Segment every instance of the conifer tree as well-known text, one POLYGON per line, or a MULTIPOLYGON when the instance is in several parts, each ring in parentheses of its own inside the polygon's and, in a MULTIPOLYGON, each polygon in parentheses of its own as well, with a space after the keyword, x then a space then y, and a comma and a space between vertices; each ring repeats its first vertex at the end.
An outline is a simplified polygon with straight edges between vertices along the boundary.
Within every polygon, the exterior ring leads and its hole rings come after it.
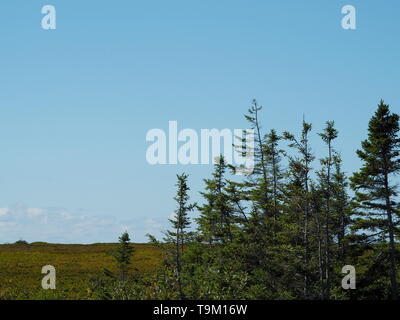
POLYGON ((246 223, 243 227, 243 234, 247 247, 247 262, 250 268, 257 268, 261 266, 265 266, 273 230, 271 222, 273 218, 271 196, 271 184, 268 163, 268 154, 267 135, 262 132, 260 113, 263 107, 258 104, 255 99, 244 118, 250 123, 250 128, 254 130, 254 150, 243 149, 242 145, 236 146, 238 152, 251 152, 254 156, 254 170, 245 176, 244 181, 236 186, 249 204, 248 214, 246 219, 246 223))
POLYGON ((125 231, 119 238, 119 245, 118 247, 113 254, 114 257, 120 269, 120 279, 121 281, 125 281, 126 277, 127 267, 131 262, 131 257, 135 249, 131 246, 129 234, 125 231))
POLYGON ((357 155, 363 162, 361 169, 352 176, 351 181, 351 186, 355 193, 355 201, 357 208, 354 230, 364 231, 359 238, 365 242, 374 243, 388 243, 389 260, 390 272, 391 294, 392 299, 396 300, 398 296, 397 267, 396 235, 399 231, 398 227, 399 223, 399 207, 396 201, 397 194, 397 187, 392 177, 400 171, 399 151, 400 145, 400 140, 398 136, 399 130, 399 117, 396 113, 391 113, 388 105, 381 100, 373 117, 370 119, 368 129, 368 138, 362 142, 361 149, 357 151, 357 155))
POLYGON ((303 294, 305 298, 309 297, 310 289, 309 276, 310 268, 309 264, 310 256, 309 233, 310 213, 310 180, 311 164, 314 159, 309 142, 309 134, 313 126, 303 120, 301 136, 299 140, 292 134, 288 132, 283 133, 285 140, 289 141, 289 147, 293 148, 297 151, 299 155, 294 157, 295 156, 288 155, 289 163, 289 173, 290 180, 287 186, 286 197, 287 197, 286 202, 293 214, 300 211, 303 218, 301 222, 298 221, 302 233, 303 265, 304 271, 303 294))
POLYGON ((228 166, 223 156, 217 158, 214 166, 213 179, 204 179, 205 185, 205 192, 201 192, 201 195, 206 199, 206 203, 199 208, 200 216, 197 220, 199 229, 202 233, 203 239, 210 244, 214 243, 226 243, 232 241, 232 228, 234 224, 232 213, 233 210, 226 189, 227 182, 224 175, 228 166))
POLYGON ((322 168, 318 175, 320 180, 321 186, 323 193, 325 205, 324 206, 324 254, 325 276, 324 295, 325 299, 329 299, 330 295, 331 280, 330 276, 332 267, 331 258, 331 244, 332 240, 331 237, 332 233, 330 229, 332 224, 331 220, 332 208, 332 199, 333 185, 332 187, 333 161, 334 151, 332 145, 333 140, 337 138, 338 132, 334 127, 334 121, 328 121, 322 133, 318 133, 327 146, 328 150, 328 156, 320 160, 322 168))
POLYGON ((268 168, 267 157, 268 159, 267 151, 268 153, 267 139, 266 135, 262 133, 262 128, 260 118, 260 111, 262 110, 262 106, 258 105, 257 101, 253 100, 252 106, 248 110, 248 114, 244 117, 250 124, 255 133, 254 140, 254 150, 253 150, 255 166, 253 172, 246 177, 245 185, 250 189, 249 192, 250 197, 253 202, 253 215, 258 218, 271 217, 270 203, 270 182, 268 178, 268 168))
POLYGON ((189 197, 188 193, 190 189, 187 183, 188 175, 184 173, 177 176, 177 192, 174 199, 177 203, 177 208, 175 211, 175 216, 169 220, 172 226, 172 230, 167 230, 166 235, 165 242, 173 245, 174 249, 172 251, 172 260, 174 265, 176 276, 179 295, 181 299, 185 298, 182 281, 182 257, 185 245, 191 241, 192 233, 188 230, 190 226, 190 220, 188 213, 196 207, 196 204, 189 204, 190 197, 189 197))
POLYGON ((211 179, 204 179, 205 185, 205 191, 201 193, 206 202, 198 208, 200 215, 196 220, 198 225, 199 239, 202 246, 192 247, 204 264, 203 268, 195 268, 197 273, 200 273, 206 282, 213 282, 212 291, 212 296, 217 297, 224 297, 229 290, 230 283, 227 283, 227 279, 234 278, 238 269, 242 266, 233 257, 235 254, 238 258, 238 251, 234 242, 238 240, 239 226, 240 222, 237 218, 237 212, 241 207, 239 195, 236 184, 226 179, 226 171, 229 167, 223 156, 215 158, 214 170, 211 179))
MULTIPOLYGON (((281 137, 272 129, 268 134, 264 133, 261 123, 260 113, 262 106, 258 105, 257 101, 253 99, 253 103, 244 118, 250 123, 250 128, 254 130, 254 149, 250 151, 254 156, 254 170, 246 175, 242 183, 229 183, 230 198, 235 205, 237 219, 242 222, 242 242, 245 248, 245 270, 254 275, 253 287, 258 287, 257 283, 261 281, 268 282, 269 290, 264 289, 254 294, 265 297, 276 289, 279 284, 278 278, 282 275, 280 259, 281 252, 276 236, 280 228, 279 216, 282 211, 282 184, 283 174, 280 167, 281 151, 278 146, 281 137), (236 200, 240 193, 241 201, 236 200)), ((240 145, 237 147, 239 152, 249 152, 240 145)))

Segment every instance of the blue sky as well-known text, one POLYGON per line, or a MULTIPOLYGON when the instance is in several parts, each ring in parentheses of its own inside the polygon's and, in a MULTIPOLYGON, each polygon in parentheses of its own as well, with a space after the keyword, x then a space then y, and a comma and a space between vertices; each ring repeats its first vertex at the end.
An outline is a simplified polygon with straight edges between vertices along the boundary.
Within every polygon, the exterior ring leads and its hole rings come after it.
MULTIPOLYGON (((210 174, 211 166, 149 165, 146 161, 146 132, 153 128, 167 129, 169 120, 177 120, 180 128, 247 128, 242 116, 254 97, 264 106, 264 128, 299 132, 303 113, 314 126, 314 135, 321 130, 326 120, 334 120, 341 134, 335 145, 344 158, 346 171, 350 173, 360 166, 354 152, 366 135, 367 123, 381 97, 391 105, 393 112, 400 112, 399 67, 400 5, 398 1, 356 0, 282 0, 276 1, 200 0, 140 1, 14 0, 0 2, 0 140, 1 160, 0 179, 0 242, 11 242, 17 240, 80 243, 115 241, 122 230, 129 229, 135 242, 143 242, 147 232, 159 235, 159 231, 167 228, 167 219, 174 209, 175 173, 189 172, 193 199, 197 201, 203 178, 210 174), (41 7, 49 3, 57 9, 57 30, 44 31, 41 27, 41 7), (341 29, 341 8, 349 3, 357 8, 357 30, 341 29)), ((314 137, 314 150, 317 157, 325 156, 322 144, 314 137)))

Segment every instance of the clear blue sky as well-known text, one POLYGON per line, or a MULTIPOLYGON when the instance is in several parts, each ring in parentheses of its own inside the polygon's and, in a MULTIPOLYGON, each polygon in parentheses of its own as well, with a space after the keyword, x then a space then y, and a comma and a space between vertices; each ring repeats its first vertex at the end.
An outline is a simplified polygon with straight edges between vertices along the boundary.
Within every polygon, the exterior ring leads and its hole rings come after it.
MULTIPOLYGON (((306 0, 251 0, 188 0, 150 1, 5 0, 0 2, 0 160, 0 242, 11 242, 21 238, 31 241, 82 243, 115 241, 122 230, 128 229, 136 242, 144 242, 147 231, 156 235, 167 226, 167 220, 174 208, 175 174, 184 171, 190 174, 193 199, 197 200, 202 181, 211 171, 211 166, 152 166, 146 163, 145 153, 149 144, 145 140, 147 130, 154 128, 167 129, 169 120, 177 120, 180 128, 247 128, 242 116, 254 97, 265 107, 263 121, 266 128, 299 132, 303 113, 314 126, 314 135, 322 129, 326 120, 335 120, 340 133, 336 146, 344 158, 346 171, 350 173, 360 166, 354 152, 366 134, 367 123, 381 97, 391 105, 394 112, 400 112, 399 67, 400 2, 396 0, 306 0), (55 5, 57 12, 57 30, 47 31, 41 29, 41 7, 48 4, 55 5), (357 8, 357 31, 341 29, 341 8, 349 3, 357 8)), ((314 151, 317 158, 324 155, 322 146, 315 137, 314 151)))

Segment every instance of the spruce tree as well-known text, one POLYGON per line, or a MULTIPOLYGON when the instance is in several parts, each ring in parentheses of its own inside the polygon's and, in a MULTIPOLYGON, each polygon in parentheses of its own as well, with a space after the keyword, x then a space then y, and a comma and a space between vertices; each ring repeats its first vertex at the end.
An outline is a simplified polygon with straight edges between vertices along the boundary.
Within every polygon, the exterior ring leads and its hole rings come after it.
POLYGON ((267 136, 262 133, 262 128, 260 118, 260 111, 262 110, 262 106, 258 105, 257 101, 253 100, 252 106, 248 110, 248 114, 244 117, 250 124, 251 129, 253 129, 255 133, 254 140, 254 150, 253 150, 255 166, 253 172, 247 176, 244 184, 249 190, 249 195, 253 203, 253 216, 258 219, 263 220, 263 218, 272 216, 271 207, 271 201, 270 197, 271 187, 270 181, 268 175, 268 153, 267 136))
POLYGON ((234 224, 234 220, 232 214, 233 209, 228 195, 225 189, 226 189, 227 182, 225 178, 225 173, 228 167, 228 166, 223 156, 217 158, 214 166, 213 179, 204 179, 205 185, 205 192, 201 192, 201 194, 206 200, 205 204, 199 208, 200 216, 196 219, 204 240, 210 244, 217 243, 226 243, 232 241, 232 228, 234 224))
POLYGON ((118 247, 113 254, 114 257, 120 269, 120 278, 121 282, 126 280, 127 267, 131 262, 131 257, 135 249, 131 246, 129 234, 125 231, 119 238, 119 245, 118 247))
POLYGON ((325 278, 324 295, 325 299, 330 299, 331 278, 330 278, 332 266, 331 259, 331 245, 332 240, 331 237, 332 233, 330 229, 331 228, 332 212, 332 198, 333 188, 332 184, 334 151, 332 145, 333 140, 337 138, 338 132, 334 127, 334 121, 328 121, 322 133, 318 133, 327 146, 328 150, 328 156, 320 160, 322 168, 318 174, 323 192, 324 202, 325 202, 324 209, 324 248, 325 278))
POLYGON ((309 279, 310 267, 309 263, 310 257, 309 231, 310 217, 310 180, 311 164, 314 159, 309 142, 309 135, 313 126, 303 120, 301 136, 299 139, 292 134, 288 132, 283 133, 285 140, 289 141, 289 147, 293 148, 298 152, 298 156, 287 155, 289 162, 289 182, 286 188, 286 204, 291 214, 301 213, 302 221, 298 221, 294 216, 294 223, 298 225, 303 238, 294 244, 300 243, 303 250, 302 258, 303 278, 303 294, 304 298, 309 298, 310 294, 310 286, 309 279))
POLYGON ((397 299, 398 295, 398 288, 396 271, 397 257, 395 236, 399 234, 399 208, 398 204, 395 200, 398 194, 396 185, 393 178, 400 170, 399 150, 400 146, 400 140, 398 136, 399 130, 399 115, 390 112, 389 107, 381 100, 376 112, 369 122, 368 131, 368 138, 362 142, 362 146, 361 150, 357 150, 357 154, 363 163, 361 169, 352 176, 351 181, 351 186, 355 193, 355 201, 358 210, 356 214, 354 229, 364 231, 360 238, 371 243, 388 243, 390 272, 391 294, 392 299, 397 299))
POLYGON ((200 246, 193 248, 204 265, 203 267, 193 268, 194 274, 201 274, 205 282, 209 283, 212 282, 209 289, 210 295, 216 298, 224 298, 234 284, 230 281, 236 281, 237 273, 242 268, 238 258, 241 255, 240 248, 236 245, 241 241, 239 224, 244 221, 238 218, 238 210, 242 209, 237 187, 235 183, 226 179, 226 172, 229 167, 223 156, 215 158, 214 170, 210 179, 204 179, 205 185, 205 191, 200 193, 205 200, 204 204, 198 208, 200 214, 197 220, 200 246))
POLYGON ((267 136, 262 131, 260 112, 263 108, 254 99, 252 104, 245 115, 245 119, 249 122, 250 128, 254 130, 254 149, 249 151, 248 147, 244 149, 242 143, 236 146, 238 153, 250 152, 254 154, 254 170, 245 176, 244 181, 240 184, 235 185, 237 188, 248 202, 249 208, 245 224, 243 230, 244 241, 247 247, 247 262, 250 268, 266 267, 267 256, 273 228, 270 222, 273 217, 271 197, 271 182, 268 171, 268 153, 267 136))
POLYGON ((191 241, 192 233, 188 230, 190 227, 190 220, 188 213, 196 207, 196 204, 189 204, 190 197, 189 197, 188 193, 190 189, 187 182, 188 175, 184 173, 177 176, 177 192, 174 199, 177 203, 177 208, 175 211, 175 216, 169 220, 172 226, 172 230, 167 230, 166 235, 165 242, 173 245, 172 254, 172 259, 175 270, 179 295, 181 299, 185 298, 182 281, 182 257, 185 245, 191 241))

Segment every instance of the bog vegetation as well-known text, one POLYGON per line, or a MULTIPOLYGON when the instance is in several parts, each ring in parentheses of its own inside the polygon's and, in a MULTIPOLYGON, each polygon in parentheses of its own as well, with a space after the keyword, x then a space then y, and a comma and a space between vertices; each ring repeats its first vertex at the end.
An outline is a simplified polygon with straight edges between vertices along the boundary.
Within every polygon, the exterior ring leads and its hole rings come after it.
POLYGON ((177 175, 176 210, 164 239, 158 240, 149 234, 151 244, 131 246, 128 233, 121 236, 119 245, 63 246, 21 244, 0 247, 1 279, 14 282, 11 291, 7 291, 1 283, 0 291, 3 297, 20 298, 64 297, 90 299, 398 299, 400 219, 396 175, 400 171, 399 148, 399 118, 382 100, 368 125, 368 134, 356 152, 361 164, 359 171, 346 176, 337 146, 340 136, 333 121, 328 121, 323 131, 314 133, 311 124, 303 120, 299 127, 300 135, 289 132, 278 133, 274 130, 264 130, 261 123, 262 109, 255 100, 245 116, 256 134, 254 150, 245 150, 239 140, 236 147, 238 152, 255 152, 255 171, 239 180, 230 174, 235 168, 227 164, 223 157, 217 158, 211 176, 205 179, 201 204, 191 203, 188 175, 184 173, 177 175), (48 263, 47 255, 57 260, 59 271, 67 276, 60 279, 59 289, 51 294, 37 290, 30 293, 16 284, 38 286, 40 277, 35 268, 48 263), (355 290, 344 290, 341 284, 342 268, 347 265, 355 266, 357 279, 355 290), (325 145, 324 156, 316 160, 310 141, 311 134, 317 134, 325 145), (105 251, 112 249, 113 253, 106 256, 105 251))
MULTIPOLYGON (((97 298, 96 292, 93 291, 97 278, 101 278, 106 271, 119 275, 119 266, 112 254, 119 248, 117 244, 72 245, 40 243, 15 243, 17 244, 0 245, 0 300, 7 299, 93 299, 97 298), (57 290, 42 290, 41 281, 44 276, 41 272, 42 266, 50 264, 56 268, 57 290)), ((144 277, 155 272, 159 266, 161 257, 160 250, 149 244, 131 244, 135 251, 133 256, 134 260, 126 269, 131 278, 137 275, 144 277)))

